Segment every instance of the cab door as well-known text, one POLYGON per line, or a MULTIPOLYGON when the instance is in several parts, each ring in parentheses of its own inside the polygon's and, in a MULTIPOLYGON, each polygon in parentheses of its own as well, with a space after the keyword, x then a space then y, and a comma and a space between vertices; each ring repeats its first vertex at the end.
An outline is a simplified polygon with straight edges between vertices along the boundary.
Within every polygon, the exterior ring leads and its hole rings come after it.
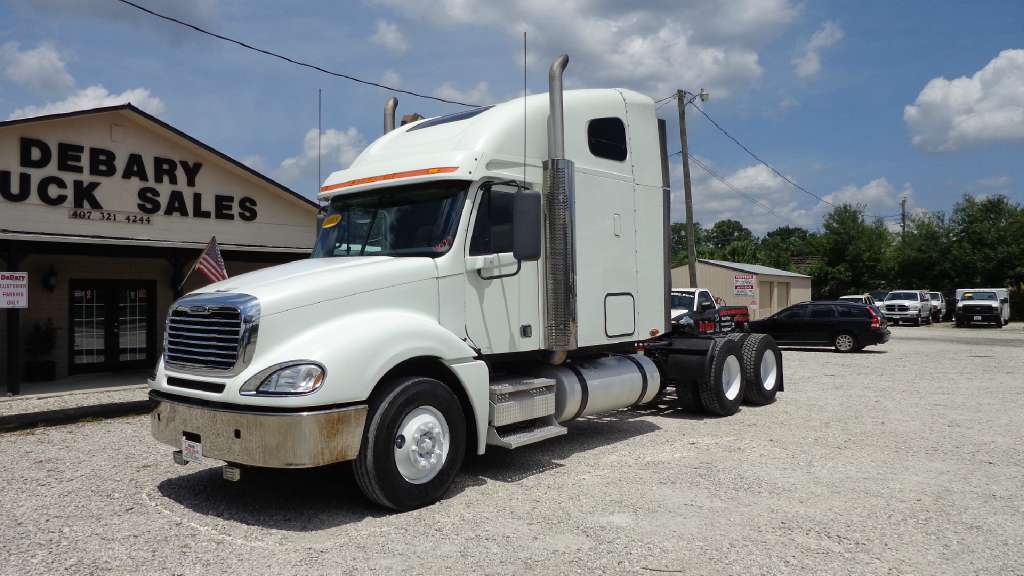
POLYGON ((466 332, 470 345, 484 353, 493 354, 537 349, 542 328, 539 321, 538 262, 517 262, 513 255, 513 210, 516 188, 506 185, 485 183, 478 189, 474 202, 466 261, 466 332))

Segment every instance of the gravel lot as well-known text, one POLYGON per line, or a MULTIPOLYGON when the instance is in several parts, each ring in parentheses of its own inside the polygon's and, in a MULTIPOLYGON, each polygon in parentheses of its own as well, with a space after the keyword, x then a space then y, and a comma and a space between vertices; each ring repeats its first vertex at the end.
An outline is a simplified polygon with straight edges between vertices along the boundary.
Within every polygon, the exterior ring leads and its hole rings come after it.
POLYGON ((402 573, 407 574, 655 573, 722 574, 1024 574, 1024 332, 1018 323, 1003 329, 956 329, 946 326, 893 328, 893 341, 860 354, 842 355, 823 350, 786 350, 786 391, 774 406, 745 409, 727 419, 704 419, 668 410, 624 411, 571 424, 569 436, 512 452, 496 452, 470 462, 446 500, 429 508, 405 514, 386 514, 365 504, 343 468, 250 476, 237 485, 221 481, 219 467, 175 466, 167 449, 150 439, 146 415, 0 435, 0 574, 402 573))

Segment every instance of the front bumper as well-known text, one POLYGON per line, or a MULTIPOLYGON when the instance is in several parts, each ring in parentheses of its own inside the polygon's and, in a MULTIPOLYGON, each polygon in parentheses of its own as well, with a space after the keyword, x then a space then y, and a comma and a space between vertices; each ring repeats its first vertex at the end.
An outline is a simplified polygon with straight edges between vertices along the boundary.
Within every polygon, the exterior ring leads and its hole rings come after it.
POLYGON ((958 322, 963 324, 982 323, 1002 323, 1002 318, 1001 311, 985 312, 971 312, 957 311, 956 318, 958 322))
POLYGON ((921 313, 920 310, 898 311, 887 311, 883 310, 884 315, 888 321, 911 320, 918 318, 927 318, 927 315, 921 313))
POLYGON ((157 403, 151 415, 151 429, 154 439, 180 450, 185 433, 199 436, 203 456, 232 463, 273 468, 309 468, 353 459, 358 455, 367 411, 366 404, 300 412, 247 411, 236 407, 229 408, 195 404, 163 394, 151 393, 149 397, 157 403))

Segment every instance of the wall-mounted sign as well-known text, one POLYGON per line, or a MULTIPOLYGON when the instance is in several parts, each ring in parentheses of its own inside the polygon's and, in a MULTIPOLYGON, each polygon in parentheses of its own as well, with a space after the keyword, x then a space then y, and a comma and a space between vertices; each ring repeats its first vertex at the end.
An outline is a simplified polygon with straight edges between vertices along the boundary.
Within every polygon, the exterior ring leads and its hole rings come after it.
POLYGON ((203 163, 157 156, 148 157, 135 153, 119 156, 114 151, 99 147, 62 142, 57 142, 55 146, 36 138, 22 137, 19 141, 19 167, 24 171, 0 170, 0 198, 9 202, 24 202, 34 195, 45 205, 106 212, 103 202, 102 183, 112 180, 139 183, 136 207, 141 214, 171 216, 205 219, 255 221, 258 215, 256 199, 248 196, 237 197, 229 194, 205 194, 196 190, 203 163))
POLYGON ((736 295, 755 296, 754 285, 754 274, 734 274, 734 294, 736 295))
POLYGON ((28 308, 28 274, 21 272, 0 272, 0 308, 28 308))

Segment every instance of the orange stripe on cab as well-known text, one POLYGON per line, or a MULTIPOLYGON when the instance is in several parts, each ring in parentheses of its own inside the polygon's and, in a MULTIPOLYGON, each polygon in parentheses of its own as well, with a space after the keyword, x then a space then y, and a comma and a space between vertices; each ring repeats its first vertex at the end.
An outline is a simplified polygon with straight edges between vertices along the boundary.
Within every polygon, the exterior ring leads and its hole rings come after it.
POLYGON ((377 182, 405 178, 443 173, 451 173, 457 171, 458 167, 451 166, 447 167, 438 167, 398 172, 376 176, 356 179, 336 184, 321 187, 319 192, 327 192, 344 188, 377 182))

